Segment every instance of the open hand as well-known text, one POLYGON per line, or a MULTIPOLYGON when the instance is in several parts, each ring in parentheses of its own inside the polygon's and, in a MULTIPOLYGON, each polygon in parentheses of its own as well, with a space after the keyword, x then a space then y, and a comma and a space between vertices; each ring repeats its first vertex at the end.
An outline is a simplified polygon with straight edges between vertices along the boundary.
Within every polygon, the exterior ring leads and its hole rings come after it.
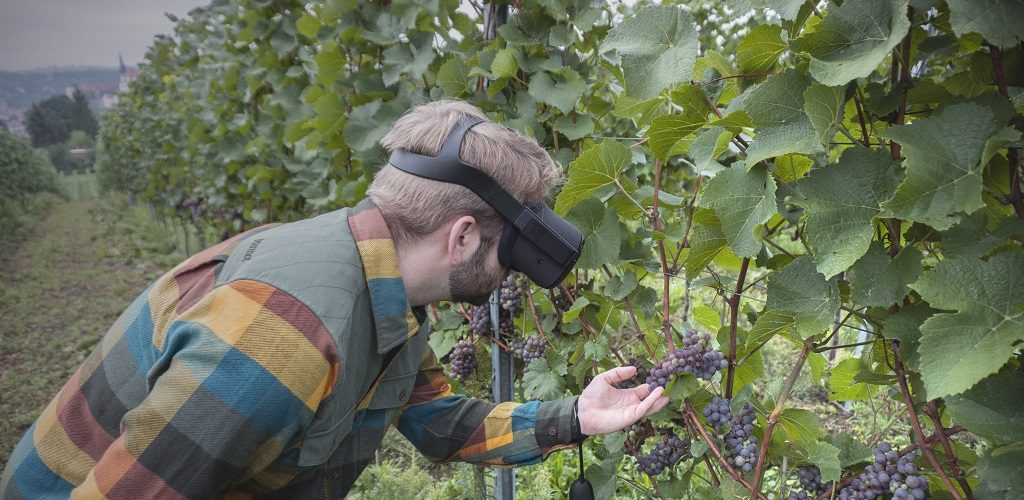
POLYGON ((670 401, 663 395, 663 388, 659 387, 651 391, 647 383, 631 389, 618 389, 613 385, 636 375, 636 366, 623 366, 599 374, 584 390, 578 399, 578 415, 581 432, 587 435, 603 435, 623 429, 639 420, 657 412, 670 401))

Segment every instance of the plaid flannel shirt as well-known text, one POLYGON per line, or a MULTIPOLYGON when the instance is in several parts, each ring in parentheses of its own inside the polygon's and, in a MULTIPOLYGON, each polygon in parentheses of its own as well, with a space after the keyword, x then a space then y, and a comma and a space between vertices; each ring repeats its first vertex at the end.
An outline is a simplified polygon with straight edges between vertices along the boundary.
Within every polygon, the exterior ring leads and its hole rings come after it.
POLYGON ((408 305, 391 236, 378 209, 368 200, 358 206, 291 224, 261 227, 228 240, 190 258, 159 279, 129 306, 19 442, 0 480, 1 498, 338 498, 345 495, 372 457, 391 423, 432 461, 467 461, 492 466, 514 466, 538 463, 553 451, 572 446, 583 438, 571 410, 576 398, 547 402, 496 404, 452 394, 441 367, 425 342, 429 333, 424 314, 408 305))

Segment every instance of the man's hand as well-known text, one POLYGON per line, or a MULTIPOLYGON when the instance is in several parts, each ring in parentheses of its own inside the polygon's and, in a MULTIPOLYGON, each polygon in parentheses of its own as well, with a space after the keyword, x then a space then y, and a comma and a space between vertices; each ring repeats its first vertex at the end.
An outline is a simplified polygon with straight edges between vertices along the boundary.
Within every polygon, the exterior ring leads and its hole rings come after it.
POLYGON ((663 395, 663 388, 659 387, 652 391, 646 383, 632 389, 617 389, 613 385, 634 376, 637 368, 630 366, 623 366, 601 373, 585 388, 578 400, 578 416, 581 432, 587 435, 602 435, 620 430, 658 411, 670 401, 663 395))

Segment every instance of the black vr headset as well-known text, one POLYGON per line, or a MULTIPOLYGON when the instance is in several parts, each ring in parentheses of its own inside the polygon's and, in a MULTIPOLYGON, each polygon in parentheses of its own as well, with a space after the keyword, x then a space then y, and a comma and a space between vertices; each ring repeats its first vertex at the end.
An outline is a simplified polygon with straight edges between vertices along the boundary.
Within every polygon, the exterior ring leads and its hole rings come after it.
POLYGON ((484 120, 477 117, 467 117, 458 123, 447 137, 438 155, 434 157, 417 154, 399 148, 392 152, 389 163, 400 170, 420 177, 463 186, 471 190, 507 220, 498 248, 498 258, 502 265, 523 273, 532 281, 543 288, 551 288, 559 284, 573 268, 582 250, 584 239, 580 230, 542 203, 525 206, 505 191, 490 177, 480 170, 465 163, 460 158, 461 145, 467 131, 484 120))

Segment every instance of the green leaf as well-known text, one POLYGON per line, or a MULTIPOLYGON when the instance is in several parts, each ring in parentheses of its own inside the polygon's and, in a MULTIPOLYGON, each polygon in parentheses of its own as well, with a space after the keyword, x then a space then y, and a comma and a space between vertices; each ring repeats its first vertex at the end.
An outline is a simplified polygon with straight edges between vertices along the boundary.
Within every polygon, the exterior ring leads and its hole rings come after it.
POLYGON ((1001 133, 1005 124, 1000 113, 990 107, 970 102, 961 102, 943 108, 929 117, 917 120, 908 125, 890 127, 881 133, 882 137, 893 139, 904 147, 906 176, 891 199, 881 205, 892 216, 926 224, 941 230, 949 228, 956 222, 955 212, 962 211, 969 214, 982 207, 982 171, 988 159, 983 157, 990 139, 1003 144, 1020 135, 1001 133))
POLYGON ((699 129, 707 122, 705 118, 693 112, 680 115, 662 115, 655 118, 645 135, 650 138, 649 144, 652 152, 659 158, 663 159, 671 153, 675 145, 681 140, 687 137, 699 129))
POLYGON ((577 72, 569 68, 562 68, 553 73, 539 72, 531 77, 529 85, 529 95, 533 97, 538 101, 548 104, 558 109, 564 114, 568 114, 576 105, 580 98, 588 89, 587 84, 577 72))
POLYGON ((589 114, 581 114, 574 118, 568 115, 562 115, 555 121, 554 126, 556 132, 560 133, 570 140, 576 140, 592 134, 594 130, 594 124, 593 120, 589 114))
POLYGON ((885 324, 885 333, 888 338, 900 341, 899 353, 904 363, 914 371, 920 371, 920 358, 918 350, 921 334, 920 327, 926 320, 937 312, 922 301, 902 309, 888 318, 885 324))
POLYGON ((845 99, 845 87, 828 87, 815 82, 804 92, 804 110, 815 130, 819 141, 827 146, 835 132, 835 127, 842 121, 841 116, 845 99))
POLYGON ((840 305, 838 285, 835 278, 827 280, 822 274, 816 271, 810 256, 802 256, 780 270, 773 273, 767 279, 768 298, 764 309, 794 312, 794 323, 802 339, 821 333, 833 323, 835 314, 840 305))
POLYGON ((770 9, 776 12, 782 19, 791 20, 795 19, 801 7, 807 0, 736 0, 736 12, 740 13, 754 9, 770 9))
POLYGON ((702 329, 710 332, 714 332, 721 328, 721 318, 718 312, 705 305, 700 305, 693 309, 692 314, 693 322, 702 329))
MULTIPOLYGON (((532 360, 527 370, 524 371, 523 384, 525 394, 528 399, 552 400, 559 399, 563 396, 565 389, 564 373, 560 374, 549 364, 549 360, 543 357, 532 360)), ((566 365, 564 358, 561 362, 563 369, 566 365)))
POLYGON ((995 372, 1013 355, 1013 346, 1024 339, 1024 308, 1021 301, 1024 296, 1024 256, 1013 253, 1001 253, 986 261, 960 257, 941 261, 930 271, 925 273, 912 287, 935 308, 959 311, 955 313, 942 313, 931 317, 921 326, 920 369, 923 382, 931 398, 947 396, 963 392, 985 377, 995 372))
POLYGON ((790 153, 813 154, 824 151, 821 141, 817 140, 814 127, 804 110, 804 93, 810 86, 810 80, 804 75, 793 70, 788 71, 770 77, 744 94, 743 101, 746 105, 746 112, 756 125, 754 139, 747 151, 746 165, 749 167, 765 159, 790 153))
POLYGON ((376 146, 379 140, 385 135, 392 125, 390 121, 381 120, 377 117, 377 113, 381 108, 382 102, 377 100, 355 108, 349 114, 349 118, 344 127, 345 138, 348 145, 356 150, 368 150, 376 146))
POLYGON ((517 49, 511 48, 507 48, 499 51, 495 56, 491 64, 491 72, 494 78, 510 78, 515 76, 518 69, 518 63, 516 59, 517 49))
POLYGON ((792 327, 795 327, 795 314, 788 311, 781 311, 769 310, 759 314, 756 322, 751 329, 746 341, 746 349, 752 349, 775 336, 781 334, 797 343, 801 343, 799 336, 788 335, 792 327))
POLYGON ((620 275, 613 275, 608 281, 605 286, 604 293, 608 298, 614 301, 620 301, 630 294, 638 285, 637 275, 632 272, 627 271, 620 275))
POLYGON ((470 93, 468 72, 469 74, 469 69, 465 62, 460 56, 454 56, 447 61, 438 69, 437 78, 437 85, 442 88, 446 96, 456 98, 463 96, 470 93))
POLYGON ((868 384, 861 382, 855 382, 856 375, 864 370, 861 359, 856 358, 849 358, 842 361, 830 370, 829 383, 829 401, 853 401, 866 400, 871 397, 873 390, 868 384))
POLYGON ((816 441, 824 436, 824 430, 814 413, 808 410, 793 408, 786 408, 780 413, 778 421, 778 430, 781 436, 794 440, 805 445, 816 441))
POLYGON ((1019 442, 1012 445, 995 448, 988 451, 981 457, 978 463, 978 474, 982 481, 982 485, 992 491, 1001 493, 1006 500, 1019 500, 1024 497, 1024 443, 1019 442))
POLYGON ((837 481, 840 479, 841 471, 841 466, 839 458, 840 449, 824 441, 814 441, 804 446, 808 454, 808 461, 818 467, 824 482, 837 481))
POLYGON ((890 197, 895 190, 898 166, 884 150, 855 147, 844 151, 837 164, 812 171, 810 175, 796 184, 800 197, 793 202, 804 208, 807 215, 806 231, 809 244, 819 271, 829 278, 845 270, 867 251, 874 232, 872 221, 880 212, 879 204, 890 197))
POLYGON ((741 168, 728 168, 709 181, 700 199, 700 206, 713 209, 721 222, 723 234, 736 255, 742 257, 755 257, 760 249, 760 225, 769 220, 776 211, 775 194, 776 186, 774 180, 764 166, 756 166, 748 171, 741 168))
POLYGON ((1024 221, 1017 218, 1004 218, 994 230, 990 230, 987 225, 988 217, 984 211, 980 211, 968 216, 962 216, 959 223, 942 233, 942 254, 947 257, 960 256, 983 257, 996 248, 1005 243, 1014 236, 1024 235, 1024 221))
POLYGON ((615 493, 617 486, 617 467, 622 458, 622 453, 615 453, 598 463, 591 464, 587 467, 586 476, 591 483, 594 489, 594 498, 602 500, 608 499, 615 493))
POLYGON ((810 170, 814 162, 809 158, 803 155, 794 154, 777 157, 774 161, 774 173, 783 183, 792 183, 804 177, 810 170))
POLYGON ((909 285, 917 280, 923 270, 921 262, 922 254, 916 247, 905 247, 896 257, 890 259, 880 242, 874 242, 865 255, 858 260, 851 268, 848 276, 853 294, 853 300, 859 305, 885 307, 901 302, 904 296, 910 291, 909 285))
POLYGON ((555 205, 555 209, 559 214, 564 214, 571 208, 590 196, 594 191, 610 184, 616 183, 623 170, 630 165, 632 156, 629 148, 613 139, 606 139, 594 147, 586 151, 568 165, 568 180, 558 195, 555 205))
POLYGON ((1008 444, 1018 441, 1024 441, 1024 377, 1017 371, 1006 376, 998 375, 988 377, 963 394, 949 397, 945 401, 948 411, 955 421, 996 445, 1008 444))
POLYGON ((586 240, 583 250, 578 260, 577 266, 582 269, 598 269, 604 264, 617 263, 619 259, 619 252, 624 236, 625 228, 619 221, 617 213, 603 204, 598 200, 590 198, 575 206, 566 217, 582 232, 586 240))
POLYGON ((458 330, 434 330, 428 339, 428 343, 432 351, 438 359, 448 354, 452 350, 459 340, 464 331, 458 330))
POLYGON ((577 318, 582 312, 585 307, 591 304, 587 297, 579 296, 573 303, 569 310, 565 311, 563 314, 563 321, 568 322, 577 318))
POLYGON ((810 74, 818 81, 829 86, 844 85, 852 80, 870 75, 886 58, 890 57, 892 49, 899 44, 910 28, 910 20, 906 17, 908 0, 847 0, 837 7, 831 7, 817 29, 798 38, 793 44, 796 50, 808 53, 811 57, 810 74))
POLYGON ((693 160, 695 173, 699 175, 712 176, 725 168, 715 160, 729 149, 730 142, 736 134, 723 127, 714 126, 702 131, 689 147, 689 155, 693 160))
POLYGON ((318 31, 321 25, 319 20, 312 14, 306 11, 295 23, 297 30, 304 36, 311 39, 315 39, 318 31))
POLYGON ((761 73, 771 71, 782 54, 790 48, 781 38, 782 27, 777 25, 764 24, 756 27, 739 42, 736 49, 736 58, 740 73, 761 73))
POLYGON ((600 50, 616 50, 621 58, 626 94, 641 99, 653 97, 672 84, 689 80, 698 53, 698 35, 691 13, 674 6, 660 6, 648 5, 632 16, 628 17, 609 31, 600 50))
POLYGON ((947 0, 950 14, 949 21, 955 33, 961 37, 968 33, 979 33, 989 42, 1005 49, 1010 49, 1018 45, 1024 38, 1024 23, 1019 22, 1024 18, 1024 3, 1019 0, 947 0))
POLYGON ((698 224, 692 229, 690 239, 691 247, 683 262, 687 278, 692 281, 710 264, 721 249, 727 246, 728 242, 722 232, 720 223, 715 215, 716 224, 712 225, 698 224))
POLYGON ((840 450, 839 456, 838 456, 841 467, 846 468, 860 463, 873 461, 873 457, 871 449, 866 446, 849 433, 845 432, 840 432, 830 438, 830 442, 840 450))
POLYGON ((332 41, 325 44, 316 55, 317 73, 316 82, 328 86, 332 85, 340 76, 345 64, 345 58, 339 46, 336 42, 332 41))

